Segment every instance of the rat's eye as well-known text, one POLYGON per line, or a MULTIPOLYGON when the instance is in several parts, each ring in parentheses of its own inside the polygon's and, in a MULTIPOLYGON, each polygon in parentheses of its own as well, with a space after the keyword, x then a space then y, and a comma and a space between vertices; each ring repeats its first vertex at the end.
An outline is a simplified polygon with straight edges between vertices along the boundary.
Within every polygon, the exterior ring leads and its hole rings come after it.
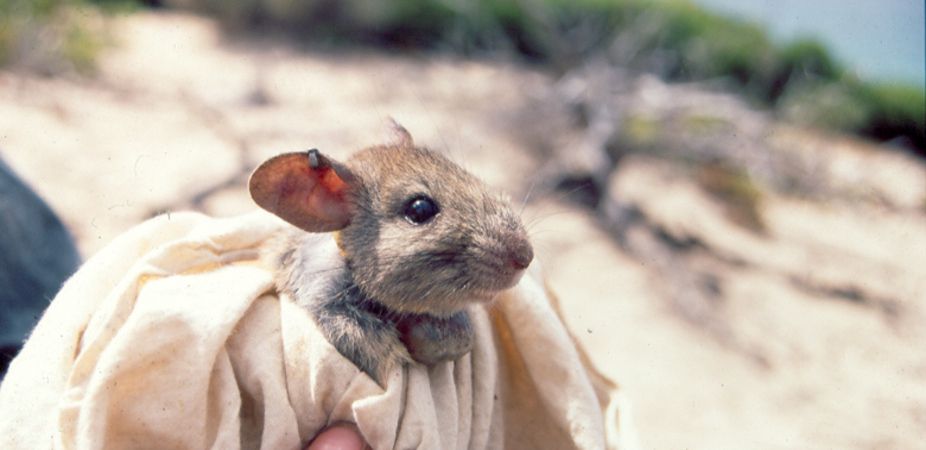
POLYGON ((439 208, 433 199, 423 195, 414 197, 406 203, 403 213, 405 218, 413 224, 422 224, 430 220, 439 213, 439 208))

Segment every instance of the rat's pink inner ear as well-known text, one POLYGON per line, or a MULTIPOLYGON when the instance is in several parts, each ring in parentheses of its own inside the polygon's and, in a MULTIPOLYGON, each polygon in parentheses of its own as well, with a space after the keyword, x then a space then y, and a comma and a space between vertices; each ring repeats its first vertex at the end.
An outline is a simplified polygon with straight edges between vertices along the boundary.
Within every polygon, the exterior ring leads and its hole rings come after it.
POLYGON ((322 232, 342 229, 350 223, 352 212, 349 195, 351 187, 335 170, 328 162, 312 168, 308 155, 301 152, 280 155, 270 159, 257 168, 249 180, 249 189, 251 196, 259 206, 298 227, 311 232, 322 232))

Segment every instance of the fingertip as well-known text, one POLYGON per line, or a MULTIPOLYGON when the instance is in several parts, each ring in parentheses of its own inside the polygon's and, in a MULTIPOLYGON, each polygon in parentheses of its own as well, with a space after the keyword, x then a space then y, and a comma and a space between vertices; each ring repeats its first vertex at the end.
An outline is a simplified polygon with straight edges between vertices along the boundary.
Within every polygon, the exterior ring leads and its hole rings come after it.
POLYGON ((365 448, 365 442, 355 425, 348 423, 337 423, 330 426, 315 437, 306 450, 363 450, 365 448))

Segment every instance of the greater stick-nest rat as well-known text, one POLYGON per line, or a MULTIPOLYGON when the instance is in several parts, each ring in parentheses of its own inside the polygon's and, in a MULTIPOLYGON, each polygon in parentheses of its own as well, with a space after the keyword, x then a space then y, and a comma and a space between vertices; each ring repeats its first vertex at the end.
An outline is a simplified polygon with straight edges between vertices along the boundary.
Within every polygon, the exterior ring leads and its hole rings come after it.
POLYGON ((483 182, 438 153, 415 145, 408 131, 393 122, 394 142, 361 150, 343 164, 328 158, 316 150, 278 155, 264 162, 252 175, 248 186, 253 200, 260 206, 295 226, 268 243, 264 253, 277 270, 277 288, 308 309, 322 332, 338 351, 381 384, 390 368, 412 361, 428 365, 458 358, 472 349, 473 331, 465 308, 470 304, 491 302, 498 293, 515 285, 533 259, 533 251, 521 222, 506 199, 491 192, 483 182), (318 255, 338 255, 332 259, 318 255))

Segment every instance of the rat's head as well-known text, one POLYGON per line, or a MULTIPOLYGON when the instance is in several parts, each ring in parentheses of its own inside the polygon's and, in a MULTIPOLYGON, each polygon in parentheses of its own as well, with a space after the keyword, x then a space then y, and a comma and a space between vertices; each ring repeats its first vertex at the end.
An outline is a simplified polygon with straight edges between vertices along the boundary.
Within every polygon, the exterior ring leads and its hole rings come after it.
POLYGON ((367 294, 395 310, 444 315, 453 313, 469 303, 491 300, 498 292, 514 285, 532 260, 533 252, 520 221, 506 200, 494 194, 479 180, 441 155, 415 146, 405 130, 396 125, 397 143, 362 150, 343 164, 330 160, 316 151, 280 155, 263 163, 250 178, 250 192, 257 204, 296 226, 310 232, 337 231, 338 242, 357 285, 367 294))

